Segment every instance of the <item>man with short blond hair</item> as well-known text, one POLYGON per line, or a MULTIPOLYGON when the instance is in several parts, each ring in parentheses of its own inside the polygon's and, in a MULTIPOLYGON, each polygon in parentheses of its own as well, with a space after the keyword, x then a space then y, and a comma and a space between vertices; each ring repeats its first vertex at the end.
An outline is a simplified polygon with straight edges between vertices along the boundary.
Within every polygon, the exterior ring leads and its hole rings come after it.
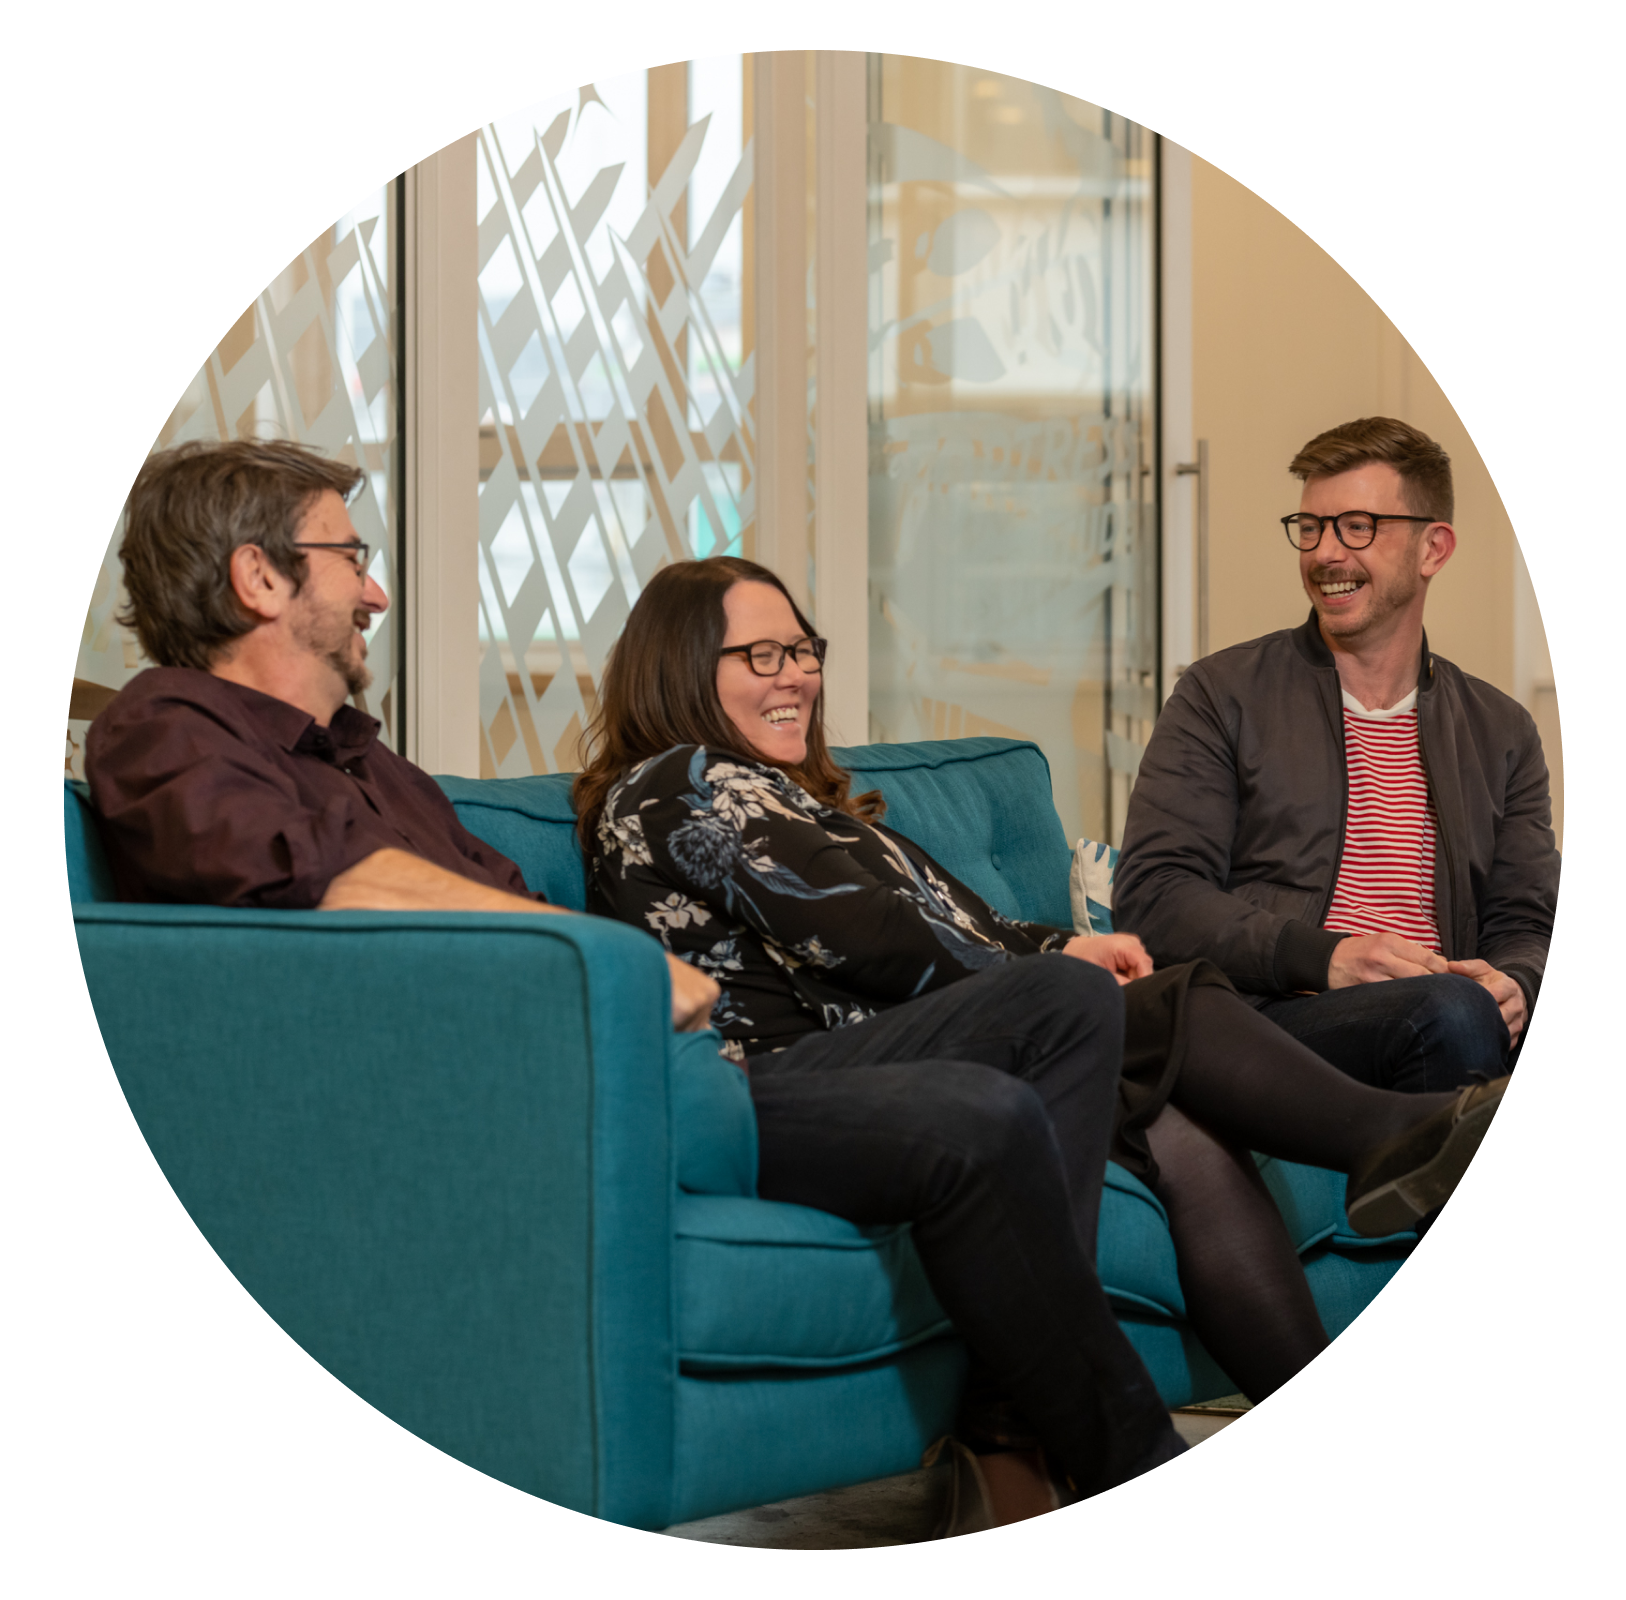
POLYGON ((1450 459, 1437 443, 1401 420, 1364 417, 1316 436, 1294 458, 1288 470, 1304 483, 1299 508, 1282 519, 1313 609, 1307 624, 1209 655, 1181 676, 1153 731, 1131 799, 1113 893, 1116 926, 1139 934, 1159 964, 1208 956, 1274 1021, 1346 1072, 1380 1086, 1426 1092, 1501 1073, 1523 1034, 1543 975, 1559 879, 1545 763, 1532 717, 1509 697, 1430 652, 1422 625, 1427 589, 1456 549, 1450 459))

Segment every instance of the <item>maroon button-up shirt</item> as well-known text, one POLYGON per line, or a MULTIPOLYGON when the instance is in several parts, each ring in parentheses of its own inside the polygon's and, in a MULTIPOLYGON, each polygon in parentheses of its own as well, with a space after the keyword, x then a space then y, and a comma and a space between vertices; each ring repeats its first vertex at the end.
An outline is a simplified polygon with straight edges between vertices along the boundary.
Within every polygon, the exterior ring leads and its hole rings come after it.
POLYGON ((516 865, 464 829, 449 801, 429 776, 376 741, 380 723, 350 706, 341 707, 327 729, 287 702, 194 668, 151 668, 139 674, 93 722, 87 739, 86 771, 118 893, 122 899, 308 910, 318 905, 333 878, 382 848, 399 848, 484 885, 532 898, 516 865))

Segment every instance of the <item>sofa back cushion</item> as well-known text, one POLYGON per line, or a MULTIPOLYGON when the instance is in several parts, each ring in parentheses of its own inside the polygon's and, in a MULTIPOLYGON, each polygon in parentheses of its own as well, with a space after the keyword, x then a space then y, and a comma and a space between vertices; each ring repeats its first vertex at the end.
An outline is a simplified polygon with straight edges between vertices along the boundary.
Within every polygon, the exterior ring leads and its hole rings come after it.
MULTIPOLYGON (((880 787, 888 802, 887 824, 913 840, 1006 916, 1066 928, 1071 920, 1068 895, 1069 849, 1052 801, 1048 763, 1035 744, 981 736, 959 740, 837 748, 831 755, 854 774, 854 792, 880 787)), ((573 774, 554 774, 538 777, 480 780, 444 776, 436 778, 469 830, 516 861, 528 886, 555 903, 581 910, 585 902, 584 872, 569 797, 573 774)))
MULTIPOLYGON (((1038 747, 1028 742, 984 737, 959 740, 837 748, 831 754, 853 772, 855 792, 880 787, 888 802, 887 824, 916 842, 1005 916, 1069 927, 1068 848, 1051 800, 1049 767, 1038 747)), ((585 879, 570 801, 571 773, 481 781, 448 775, 436 778, 468 829, 515 861, 530 889, 565 907, 585 909, 585 879)), ((71 897, 75 902, 115 900, 111 875, 83 782, 65 783, 65 840, 71 897)))
POLYGON ((550 902, 579 911, 585 908, 584 862, 577 841, 569 794, 574 774, 554 774, 521 778, 477 780, 439 775, 436 780, 453 804, 465 828, 516 862, 529 889, 543 894, 550 902))
POLYGON ((67 870, 71 901, 75 903, 115 900, 112 876, 99 836, 87 786, 82 782, 66 779, 64 821, 67 870))
POLYGON ((980 737, 954 740, 861 746, 832 750, 834 759, 853 773, 855 794, 879 787, 887 799, 886 825, 914 841, 1005 916, 1065 928, 1072 926, 1068 887, 1070 864, 1069 846, 1053 804, 1048 762, 1034 743, 1000 738, 980 737))

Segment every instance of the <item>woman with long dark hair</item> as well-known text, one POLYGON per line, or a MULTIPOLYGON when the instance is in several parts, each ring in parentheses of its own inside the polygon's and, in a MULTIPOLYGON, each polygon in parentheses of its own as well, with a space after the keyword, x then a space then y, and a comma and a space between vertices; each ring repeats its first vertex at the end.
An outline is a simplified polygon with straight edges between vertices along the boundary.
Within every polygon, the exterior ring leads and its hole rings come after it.
POLYGON ((1373 1235, 1399 1230, 1446 1199, 1489 1122, 1502 1082, 1451 1095, 1394 1095, 1348 1079, 1261 1017, 1205 961, 1156 972, 1132 935, 1093 937, 1006 920, 910 841, 884 827, 879 792, 853 797, 824 740, 821 691, 824 648, 775 575, 750 561, 717 558, 663 568, 642 593, 608 662, 575 801, 588 868, 588 909, 643 927, 722 986, 713 1021, 748 1074, 759 1126, 761 1195, 829 1210, 860 1224, 908 1221, 929 1280, 974 1357, 958 1431, 980 1457, 1005 1519, 1043 1508, 1031 1492, 1041 1461, 1063 1497, 1095 1493, 1177 1454, 1180 1447, 1147 1373, 1112 1317, 1093 1266, 1101 1186, 1109 1154, 1147 1183, 1167 1210, 1190 1320, 1208 1349, 1249 1398, 1262 1400, 1328 1343, 1296 1253, 1249 1150, 1348 1172, 1351 1223, 1373 1235))

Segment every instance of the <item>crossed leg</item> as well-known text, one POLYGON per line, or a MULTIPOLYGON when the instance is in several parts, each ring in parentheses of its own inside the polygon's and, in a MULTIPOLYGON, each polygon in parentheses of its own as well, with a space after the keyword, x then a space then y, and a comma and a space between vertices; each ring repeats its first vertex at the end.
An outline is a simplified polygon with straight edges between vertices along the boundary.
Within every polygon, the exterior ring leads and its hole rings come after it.
POLYGON ((1094 1269, 1094 1249, 1103 1175, 1113 1128, 1122 1048, 1122 1002, 1112 978, 1099 969, 1059 956, 1006 963, 862 1023, 807 1037, 781 1053, 753 1058, 750 1078, 759 1131, 759 1192, 867 1223, 908 1221, 928 1279, 983 1371, 1009 1398, 1081 1493, 1095 1493, 1153 1467, 1182 1449, 1150 1376, 1117 1324, 1094 1269))
MULTIPOLYGON (((1113 1126, 1122 1043, 1122 1006, 1113 980, 1098 968, 1060 956, 1010 962, 859 1024, 810 1036, 751 1065, 760 1144, 759 1192, 867 1223, 911 1221, 920 1257, 939 1299, 972 1350, 980 1383, 1004 1392, 1083 1493, 1100 1492, 1180 1450, 1150 1376, 1118 1327, 1093 1266, 1101 1186, 1113 1126)), ((1194 987, 1187 998, 1189 1039, 1171 1102, 1147 1134, 1159 1169, 1152 1183, 1168 1211, 1190 1317, 1212 1354, 1251 1398, 1264 1398, 1328 1343, 1295 1250, 1248 1153, 1253 1150, 1349 1172, 1381 1145, 1451 1102, 1451 1094, 1402 1095, 1354 1082, 1274 1026, 1227 988, 1194 987)))
POLYGON ((1250 1155, 1251 1150, 1351 1173, 1377 1147, 1416 1126, 1455 1098, 1450 1093, 1404 1094, 1369 1087, 1338 1071, 1223 987, 1192 987, 1187 996, 1188 1048, 1169 1104, 1146 1131, 1159 1170, 1150 1183, 1168 1213, 1188 1315, 1205 1346, 1244 1393, 1256 1402, 1277 1389, 1329 1343, 1291 1239, 1250 1155))

